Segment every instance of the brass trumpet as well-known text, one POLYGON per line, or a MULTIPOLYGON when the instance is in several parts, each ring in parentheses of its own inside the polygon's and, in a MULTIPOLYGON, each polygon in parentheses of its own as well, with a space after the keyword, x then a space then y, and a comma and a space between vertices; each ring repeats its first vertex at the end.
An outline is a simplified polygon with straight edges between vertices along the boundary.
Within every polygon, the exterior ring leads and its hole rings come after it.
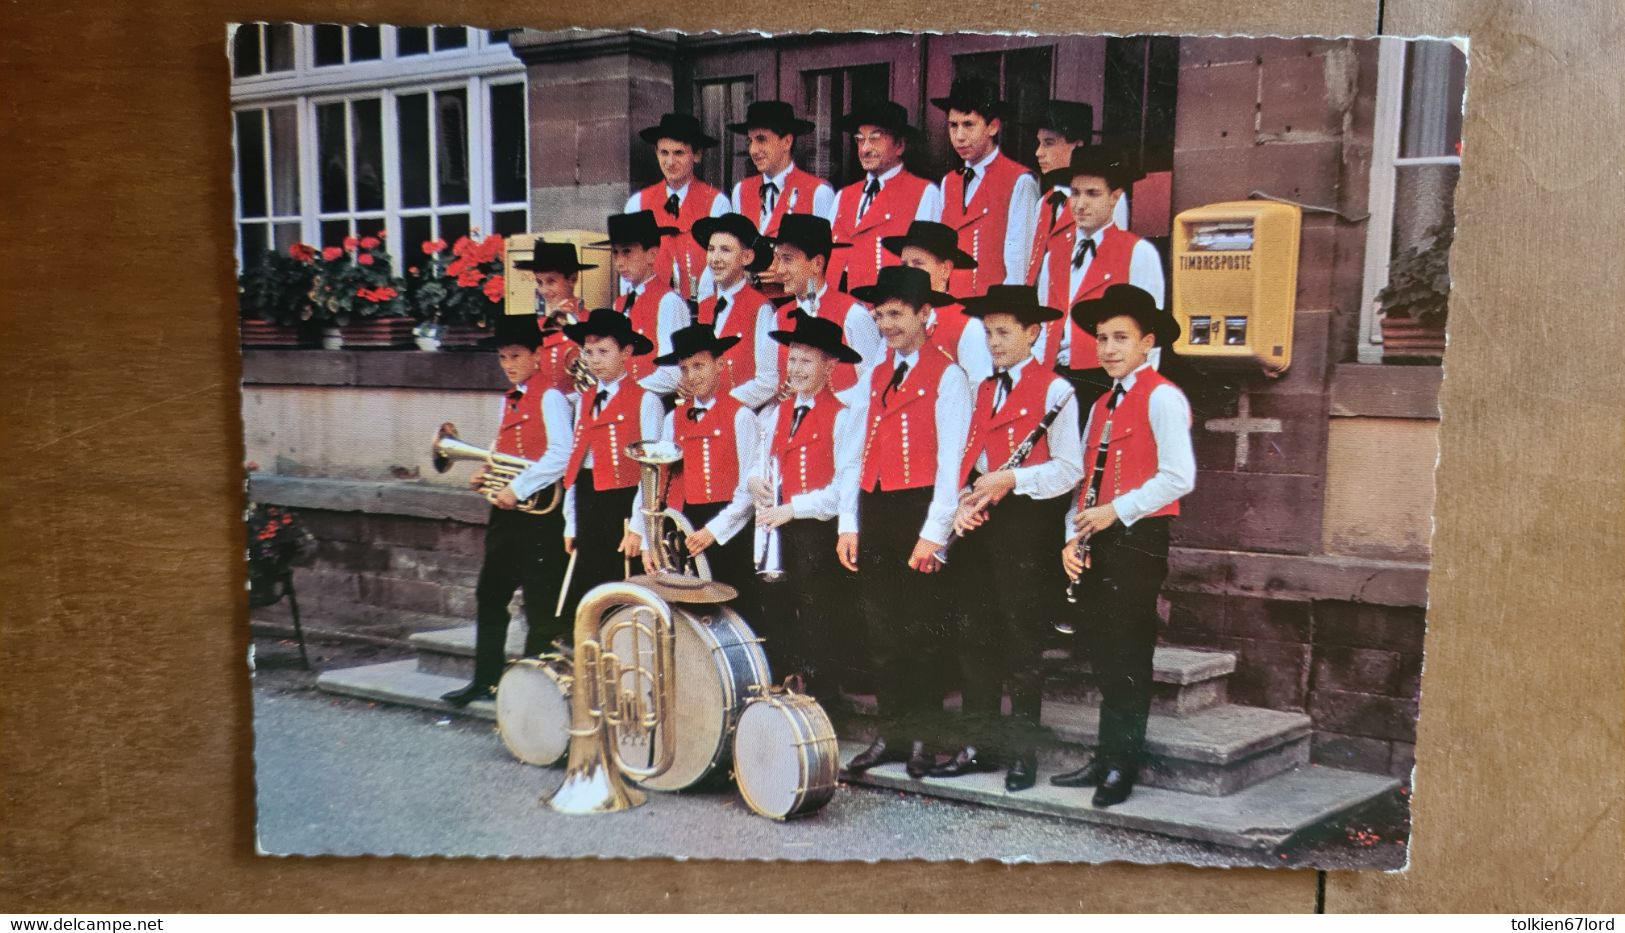
MULTIPOLYGON (((520 457, 479 448, 460 440, 454 423, 446 422, 441 425, 431 448, 432 464, 437 473, 446 473, 455 461, 477 461, 485 463, 484 477, 478 492, 494 505, 498 494, 535 462, 520 457)), ((517 510, 533 514, 546 514, 558 508, 562 501, 562 484, 553 484, 553 496, 545 506, 539 506, 540 492, 518 502, 517 510)))

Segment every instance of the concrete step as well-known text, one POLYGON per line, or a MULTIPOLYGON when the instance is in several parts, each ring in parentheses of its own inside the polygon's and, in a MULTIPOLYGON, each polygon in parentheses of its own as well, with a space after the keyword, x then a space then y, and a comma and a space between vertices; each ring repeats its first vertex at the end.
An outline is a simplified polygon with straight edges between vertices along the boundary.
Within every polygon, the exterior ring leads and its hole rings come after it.
MULTIPOLYGON (((1178 716, 1188 715, 1225 704, 1228 698, 1227 677, 1236 669, 1236 656, 1233 652, 1209 651, 1159 645, 1154 655, 1152 711, 1156 713, 1178 716)), ((1086 660, 1075 660, 1067 649, 1052 649, 1045 652, 1046 672, 1045 695, 1062 700, 1098 704, 1099 696, 1090 667, 1086 660)))
MULTIPOLYGON (((1010 794, 1003 787, 1003 771, 952 778, 910 779, 900 764, 883 765, 858 775, 842 772, 849 783, 923 794, 1010 810, 1040 814, 1252 850, 1270 850, 1311 829, 1346 815, 1399 786, 1399 780, 1386 776, 1311 766, 1280 773, 1229 796, 1217 798, 1151 786, 1138 786, 1123 804, 1099 810, 1090 805, 1092 789, 1062 789, 1046 783, 1052 771, 1041 762, 1038 785, 1028 790, 1010 794)), ((848 761, 865 746, 857 742, 841 742, 842 762, 848 761)))
MULTIPOLYGON (((407 639, 418 652, 418 669, 426 673, 469 679, 473 677, 476 627, 471 624, 458 627, 416 632, 407 639)), ((506 656, 509 661, 522 656, 527 630, 521 615, 509 623, 506 645, 506 656)))
MULTIPOLYGON (((1208 796, 1227 796, 1284 771, 1309 763, 1311 721, 1305 714, 1228 704, 1181 716, 1153 713, 1148 721, 1146 737, 1147 762, 1142 770, 1142 782, 1150 786, 1208 796)), ((1098 742, 1098 705, 1045 698, 1040 722, 1052 732, 1061 745, 1090 750, 1098 742)))
POLYGON ((418 669, 418 661, 409 658, 401 660, 321 672, 317 679, 316 688, 329 693, 492 720, 496 718, 495 704, 489 701, 476 701, 459 710, 439 698, 445 693, 468 684, 468 676, 449 676, 423 672, 418 669))

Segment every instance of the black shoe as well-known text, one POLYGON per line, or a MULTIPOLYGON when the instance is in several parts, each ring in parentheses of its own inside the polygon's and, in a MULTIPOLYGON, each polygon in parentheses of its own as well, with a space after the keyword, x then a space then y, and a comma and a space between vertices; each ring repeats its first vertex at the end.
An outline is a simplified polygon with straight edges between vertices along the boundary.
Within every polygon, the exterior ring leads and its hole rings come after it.
POLYGON ((1106 808, 1120 803, 1129 798, 1136 780, 1127 772, 1117 768, 1112 768, 1103 777, 1092 798, 1092 805, 1097 808, 1106 808))
POLYGON ((965 746, 945 762, 931 769, 930 775, 934 777, 957 777, 969 774, 990 772, 998 769, 999 764, 973 746, 965 746))
POLYGON ((1049 778, 1049 783, 1054 786, 1070 788, 1093 786, 1099 784, 1108 770, 1105 765, 1100 759, 1096 758, 1084 767, 1064 773, 1053 775, 1049 778))
POLYGON ((476 700, 490 700, 495 698, 495 688, 475 682, 457 690, 443 694, 441 699, 455 707, 461 708, 476 700))
POLYGON ((925 743, 916 739, 911 746, 911 750, 907 758, 905 769, 908 776, 913 779, 918 780, 932 773, 936 763, 934 755, 927 753, 925 743))
POLYGON ((886 738, 882 737, 877 739, 866 749, 853 758, 846 767, 848 771, 861 772, 878 765, 891 762, 903 762, 909 757, 900 751, 889 746, 886 738))
POLYGON ((1016 792, 1032 788, 1036 782, 1036 755, 1030 751, 1016 756, 1011 763, 1005 779, 1005 789, 1010 792, 1016 792))

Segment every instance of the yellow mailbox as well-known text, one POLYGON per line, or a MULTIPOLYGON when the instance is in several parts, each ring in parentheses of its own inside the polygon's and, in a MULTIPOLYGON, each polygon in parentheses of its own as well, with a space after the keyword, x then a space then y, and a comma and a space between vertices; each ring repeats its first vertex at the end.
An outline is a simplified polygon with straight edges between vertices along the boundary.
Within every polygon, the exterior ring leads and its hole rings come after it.
POLYGON ((591 245, 605 241, 607 234, 599 231, 577 230, 561 230, 510 235, 505 241, 506 263, 505 314, 533 314, 537 312, 534 272, 513 267, 514 260, 527 260, 531 258, 535 241, 539 239, 552 243, 569 243, 575 246, 580 262, 598 267, 580 272, 577 284, 577 293, 589 309, 610 306, 613 298, 613 278, 608 247, 591 245))
POLYGON ((1267 373, 1278 374, 1290 365, 1302 210, 1298 206, 1270 201, 1220 202, 1184 211, 1176 216, 1173 230, 1172 311, 1183 332, 1176 344, 1179 353, 1211 362, 1231 360, 1260 363, 1267 373))

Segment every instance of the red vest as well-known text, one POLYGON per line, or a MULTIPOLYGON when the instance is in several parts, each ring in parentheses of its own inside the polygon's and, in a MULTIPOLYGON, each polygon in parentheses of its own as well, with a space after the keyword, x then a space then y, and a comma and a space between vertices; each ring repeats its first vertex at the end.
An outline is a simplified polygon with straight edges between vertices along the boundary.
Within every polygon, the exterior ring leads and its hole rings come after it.
POLYGON ((682 297, 697 294, 699 280, 706 267, 706 253, 692 236, 693 223, 709 215, 719 191, 696 178, 692 178, 679 205, 679 212, 675 219, 664 211, 668 196, 664 181, 641 190, 639 203, 640 209, 654 211, 658 225, 675 226, 680 232, 662 239, 656 275, 671 281, 682 297))
POLYGON ((816 398, 816 404, 808 411, 794 437, 790 435, 796 401, 795 395, 778 403, 776 427, 769 453, 778 460, 781 480, 781 502, 788 502, 792 496, 826 487, 834 481, 836 469, 834 459, 835 437, 834 427, 836 416, 844 407, 828 387, 816 398))
POLYGON ((958 304, 934 308, 936 320, 928 335, 928 343, 941 348, 954 362, 958 362, 959 343, 969 320, 964 314, 958 304))
MULTIPOLYGON (((1036 286, 1042 269, 1047 268, 1049 277, 1047 294, 1038 296, 1042 304, 1063 311, 1063 319, 1043 324, 1044 348, 1043 365, 1048 369, 1053 369, 1057 361, 1063 331, 1068 324, 1072 302, 1068 301, 1071 256, 1074 246, 1075 224, 1070 210, 1063 204, 1051 225, 1048 217, 1050 209, 1047 199, 1041 199, 1028 263, 1027 284, 1036 286)), ((1093 359, 1092 340, 1089 358, 1093 359)))
POLYGON ((547 447, 547 434, 540 401, 549 385, 544 374, 539 372, 524 384, 525 391, 517 401, 505 401, 494 447, 495 452, 515 456, 534 461, 542 457, 547 447))
MULTIPOLYGON (((1134 386, 1126 392, 1111 415, 1112 427, 1108 456, 1096 505, 1106 505, 1119 495, 1142 486, 1157 473, 1158 453, 1148 414, 1148 401, 1153 389, 1160 385, 1174 385, 1153 368, 1147 367, 1138 372, 1134 386)), ((1106 406, 1110 396, 1108 391, 1095 402, 1091 414, 1092 423, 1085 438, 1084 481, 1079 488, 1078 502, 1081 509, 1095 464, 1099 441, 1107 415, 1106 406)), ((1174 516, 1179 514, 1179 504, 1176 500, 1150 516, 1174 516)))
MULTIPOLYGON (((659 342, 658 337, 659 307, 662 297, 673 289, 658 273, 644 285, 638 287, 639 294, 630 311, 630 321, 634 330, 645 337, 657 347, 656 351, 648 354, 633 356, 628 364, 629 374, 634 381, 640 381, 657 368, 652 360, 658 353, 659 342)), ((618 311, 624 308, 625 294, 616 299, 615 307, 618 311)))
MULTIPOLYGON (((1108 285, 1128 283, 1132 253, 1140 238, 1111 224, 1102 233, 1095 253, 1077 291, 1070 296, 1065 306, 1068 313, 1066 320, 1071 333, 1070 369, 1087 369, 1099 366, 1094 333, 1085 333, 1076 324, 1071 322, 1070 307, 1086 299, 1099 297, 1108 285)), ((1062 273, 1063 290, 1070 287, 1071 265, 1069 256, 1062 273)), ((1052 270, 1052 293, 1054 289, 1055 274, 1052 270)), ((1152 296, 1160 301, 1162 296, 1152 296)))
MULTIPOLYGON (((1021 377, 996 414, 991 410, 997 383, 995 378, 984 379, 979 386, 961 467, 960 484, 965 485, 981 453, 986 450, 989 470, 999 470, 1015 449, 1031 432, 1047 412, 1046 398, 1049 385, 1060 378, 1044 368, 1035 360, 1024 365, 1021 377)), ((1046 434, 1036 444, 1022 465, 1035 466, 1050 460, 1046 434)))
MULTIPOLYGON (((774 209, 760 232, 765 236, 772 237, 777 235, 779 223, 786 213, 812 214, 814 210, 814 195, 822 180, 796 166, 791 168, 784 181, 784 190, 776 193, 774 209)), ((758 174, 748 177, 739 183, 739 197, 738 212, 755 223, 760 218, 762 202, 761 187, 764 176, 758 174)))
POLYGON ((884 405, 881 398, 892 378, 895 366, 895 354, 888 351, 886 358, 871 371, 871 388, 861 475, 860 489, 890 491, 933 486, 937 467, 936 404, 942 371, 953 362, 947 353, 928 343, 919 353, 916 366, 906 373, 904 383, 890 393, 884 405))
POLYGON ((634 486, 640 478, 640 465, 625 455, 625 446, 642 438, 641 403, 644 391, 629 375, 624 377, 616 394, 594 418, 591 412, 593 393, 589 392, 582 396, 576 422, 573 446, 564 479, 566 487, 573 485, 590 449, 594 459, 593 484, 596 491, 634 486))
POLYGON ((694 400, 682 399, 673 410, 673 439, 682 448, 683 456, 672 480, 669 499, 673 507, 680 508, 686 504, 700 505, 727 501, 732 498, 738 485, 740 470, 734 418, 741 404, 720 389, 713 404, 696 422, 687 416, 694 400))
MULTIPOLYGON (((736 336, 742 338, 736 345, 724 353, 721 359, 723 370, 721 392, 725 393, 751 380, 755 374, 755 329, 760 310, 767 300, 761 293, 747 284, 733 296, 726 311, 727 319, 723 329, 717 333, 717 337, 736 336)), ((714 325, 717 295, 700 301, 697 319, 699 323, 714 325)))
MULTIPOLYGON (((870 314, 869 309, 861 302, 851 296, 836 290, 831 285, 818 301, 818 317, 830 320, 841 326, 844 332, 848 316, 852 314, 870 314)), ((830 381, 830 388, 837 393, 857 384, 856 365, 843 362, 837 364, 830 381)), ((777 329, 792 332, 795 328, 789 314, 798 307, 796 301, 788 301, 777 309, 777 329)), ((780 375, 786 372, 789 345, 780 345, 778 362, 780 375)))
POLYGON ((905 235, 919 208, 920 201, 928 187, 926 180, 903 170, 885 182, 860 221, 858 211, 868 176, 842 189, 838 194, 832 232, 834 243, 850 244, 850 248, 833 250, 825 278, 848 291, 875 283, 881 266, 898 264, 900 260, 886 251, 881 244, 881 237, 905 235), (846 278, 843 286, 841 278, 844 271, 846 278))
POLYGON ((964 181, 957 171, 948 173, 942 184, 943 206, 941 222, 957 230, 959 248, 976 259, 977 269, 955 270, 950 279, 948 291, 961 299, 984 295, 990 285, 1005 282, 1004 250, 1008 224, 1010 202, 1015 184, 1027 171, 1025 167, 1000 152, 986 167, 969 204, 961 207, 964 181))

